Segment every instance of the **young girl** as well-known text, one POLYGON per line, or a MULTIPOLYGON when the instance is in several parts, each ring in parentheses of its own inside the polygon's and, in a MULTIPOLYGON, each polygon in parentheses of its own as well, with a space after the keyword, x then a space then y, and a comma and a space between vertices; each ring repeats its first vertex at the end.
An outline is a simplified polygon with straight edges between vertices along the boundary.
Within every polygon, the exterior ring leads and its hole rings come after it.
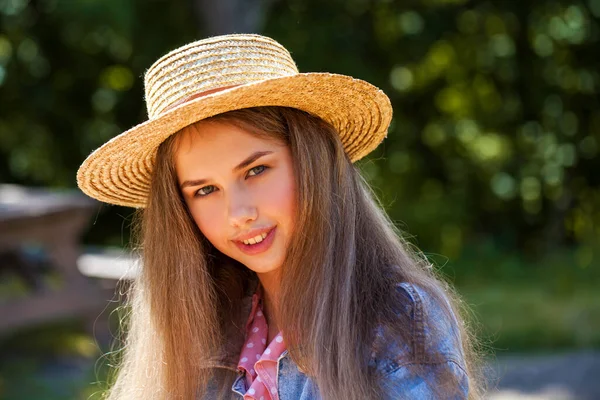
POLYGON ((288 51, 272 39, 256 35, 227 35, 191 43, 160 58, 144 75, 149 120, 112 139, 89 156, 78 171, 78 184, 84 192, 100 201, 139 208, 139 248, 144 265, 130 290, 125 345, 115 381, 107 394, 109 399, 360 399, 479 399, 471 339, 459 315, 457 298, 434 274, 428 261, 412 252, 378 204, 353 163, 374 149, 385 138, 392 112, 388 97, 367 82, 340 75, 321 73, 299 73, 288 51))

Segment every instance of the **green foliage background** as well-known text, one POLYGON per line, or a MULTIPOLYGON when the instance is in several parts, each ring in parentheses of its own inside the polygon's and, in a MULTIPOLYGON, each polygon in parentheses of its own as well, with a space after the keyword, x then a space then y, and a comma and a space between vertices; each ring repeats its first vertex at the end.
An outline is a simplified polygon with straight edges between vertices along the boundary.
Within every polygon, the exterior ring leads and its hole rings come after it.
MULTIPOLYGON (((391 97, 396 114, 387 140, 362 168, 378 191, 393 218, 404 223, 421 247, 452 258, 459 257, 469 243, 492 241, 503 249, 514 249, 537 256, 559 246, 581 246, 579 266, 590 265, 598 248, 600 216, 597 170, 600 139, 599 85, 600 1, 474 2, 456 0, 390 1, 293 0, 271 2, 265 8, 263 33, 273 36, 291 50, 301 71, 328 71, 352 75, 378 85, 391 97)), ((203 35, 189 2, 145 1, 121 1, 1 0, 0 5, 0 180, 22 184, 73 187, 75 170, 89 152, 122 131, 145 120, 142 79, 145 68, 166 51, 203 35)), ((88 239, 93 242, 120 242, 121 232, 99 227, 88 239)), ((129 211, 110 208, 106 226, 114 226, 115 214, 127 215, 129 211)))
MULTIPOLYGON (((516 348, 599 345, 600 305, 595 292, 600 279, 600 179, 598 175, 600 143, 600 0, 484 1, 448 0, 273 0, 260 2, 263 14, 260 32, 275 38, 290 50, 301 71, 325 71, 346 74, 372 82, 391 96, 395 117, 387 139, 361 166, 390 215, 418 245, 483 313, 482 320, 491 336, 514 324, 513 336, 501 336, 500 346, 516 348), (519 319, 514 310, 529 310, 519 319)), ((38 186, 75 187, 75 171, 86 156, 107 140, 146 119, 142 81, 143 73, 159 56, 176 47, 207 35, 195 12, 193 1, 139 0, 0 0, 0 181, 38 186)), ((131 209, 103 205, 85 239, 88 244, 121 245, 127 244, 131 209)))

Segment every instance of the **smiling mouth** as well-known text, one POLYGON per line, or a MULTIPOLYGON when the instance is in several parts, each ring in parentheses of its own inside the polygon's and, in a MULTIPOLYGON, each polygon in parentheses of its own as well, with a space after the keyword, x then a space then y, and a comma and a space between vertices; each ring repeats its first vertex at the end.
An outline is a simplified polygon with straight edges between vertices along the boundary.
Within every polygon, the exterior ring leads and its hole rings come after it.
POLYGON ((244 240, 241 242, 247 245, 252 245, 257 244, 261 242, 267 237, 268 233, 265 232, 260 235, 258 235, 253 238, 246 240, 244 240))
POLYGON ((267 232, 264 232, 253 237, 249 239, 245 239, 241 241, 234 241, 235 245, 244 253, 248 255, 253 255, 261 253, 266 251, 270 248, 273 243, 277 228, 273 227, 272 229, 267 232))

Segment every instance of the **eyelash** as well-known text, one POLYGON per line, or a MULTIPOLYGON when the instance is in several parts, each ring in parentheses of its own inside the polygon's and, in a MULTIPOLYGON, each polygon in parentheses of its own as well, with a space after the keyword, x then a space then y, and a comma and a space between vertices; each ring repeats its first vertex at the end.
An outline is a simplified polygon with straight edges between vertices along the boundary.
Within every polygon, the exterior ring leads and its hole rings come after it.
MULTIPOLYGON (((258 176, 259 175, 266 171, 269 167, 268 167, 264 165, 258 165, 248 170, 247 174, 246 172, 246 177, 258 176), (253 175, 248 175, 253 171, 257 169, 260 169, 260 172, 255 172, 255 174, 253 175)), ((212 190, 211 192, 204 194, 199 193, 204 189, 209 188, 214 188, 214 185, 208 185, 199 189, 194 193, 194 197, 205 197, 209 195, 215 191, 216 190, 212 190)))

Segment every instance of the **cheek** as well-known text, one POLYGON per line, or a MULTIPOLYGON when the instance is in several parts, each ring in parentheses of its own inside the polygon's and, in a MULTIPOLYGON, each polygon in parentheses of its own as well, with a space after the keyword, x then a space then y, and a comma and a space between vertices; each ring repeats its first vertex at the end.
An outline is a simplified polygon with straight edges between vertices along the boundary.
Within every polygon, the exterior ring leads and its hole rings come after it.
POLYGON ((281 224, 290 225, 293 223, 296 205, 296 190, 293 175, 290 180, 287 175, 284 179, 278 179, 275 184, 271 185, 268 189, 263 192, 261 202, 263 211, 278 219, 281 224))
POLYGON ((190 210, 193 218, 196 224, 202 233, 210 242, 214 244, 218 243, 220 237, 224 236, 224 231, 223 226, 224 222, 220 220, 221 212, 211 207, 203 207, 201 211, 199 208, 191 208, 190 210))

